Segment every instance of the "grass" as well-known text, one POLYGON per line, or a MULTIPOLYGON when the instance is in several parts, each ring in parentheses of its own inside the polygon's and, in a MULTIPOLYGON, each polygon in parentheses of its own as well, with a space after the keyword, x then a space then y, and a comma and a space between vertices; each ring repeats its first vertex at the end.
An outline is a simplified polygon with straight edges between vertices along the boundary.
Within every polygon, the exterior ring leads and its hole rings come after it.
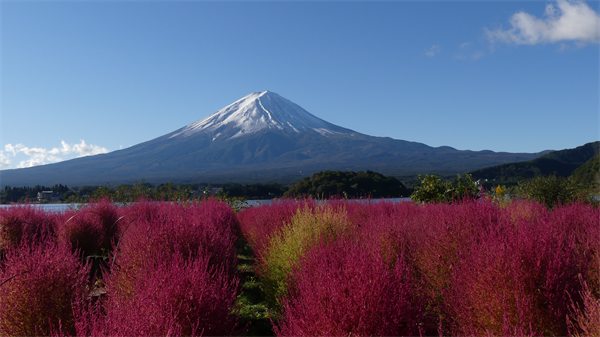
POLYGON ((240 326, 248 326, 247 336, 274 336, 271 321, 269 315, 269 308, 265 299, 265 296, 261 288, 262 284, 255 274, 254 264, 255 262, 255 255, 248 243, 243 238, 239 238, 236 246, 238 261, 238 270, 242 287, 241 293, 238 297, 237 302, 238 309, 237 314, 240 321, 240 326))

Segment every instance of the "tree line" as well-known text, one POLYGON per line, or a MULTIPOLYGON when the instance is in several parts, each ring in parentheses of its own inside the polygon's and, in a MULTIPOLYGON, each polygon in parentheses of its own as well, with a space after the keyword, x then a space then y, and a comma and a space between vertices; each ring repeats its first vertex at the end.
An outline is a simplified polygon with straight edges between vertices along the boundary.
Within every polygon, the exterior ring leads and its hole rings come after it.
POLYGON ((60 184, 58 184, 51 187, 41 186, 43 185, 37 185, 33 187, 13 187, 7 186, 2 190, 0 192, 0 203, 20 202, 31 201, 37 200, 38 193, 45 191, 51 191, 62 195, 70 190, 68 186, 60 184))

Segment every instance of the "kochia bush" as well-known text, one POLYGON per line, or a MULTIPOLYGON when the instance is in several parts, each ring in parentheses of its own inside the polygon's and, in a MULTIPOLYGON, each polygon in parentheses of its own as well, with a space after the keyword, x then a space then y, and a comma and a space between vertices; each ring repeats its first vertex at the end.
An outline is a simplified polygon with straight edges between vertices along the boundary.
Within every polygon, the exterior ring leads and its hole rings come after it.
POLYGON ((181 254, 164 253, 156 257, 154 265, 146 264, 135 280, 135 291, 133 296, 124 296, 108 279, 107 284, 107 298, 103 303, 102 310, 91 305, 79 311, 77 326, 77 335, 142 336, 221 336, 230 335, 236 332, 237 321, 232 312, 235 307, 238 287, 238 278, 231 278, 224 269, 210 264, 208 258, 201 251, 195 259, 184 258, 181 254))
MULTIPOLYGON (((314 295, 308 290, 330 275, 340 275, 342 263, 319 264, 316 260, 309 268, 305 259, 316 251, 344 250, 336 240, 341 235, 361 248, 364 254, 379 258, 389 268, 394 267, 402 255, 410 281, 411 303, 423 334, 466 335, 565 335, 594 330, 593 317, 598 310, 599 289, 600 209, 587 204, 575 203, 550 209, 538 202, 514 201, 499 205, 493 202, 472 199, 458 202, 433 204, 391 203, 368 204, 339 202, 299 212, 275 234, 271 234, 256 267, 265 289, 286 305, 279 331, 283 334, 303 333, 311 328, 302 324, 303 320, 321 321, 309 311, 322 313, 323 303, 313 299, 299 300, 314 295), (309 280, 303 293, 298 292, 297 281, 301 274, 309 280), (327 225, 326 211, 336 215, 339 226, 327 225), (339 228, 338 235, 321 235, 323 228, 339 228), (583 283, 590 289, 583 292, 583 283)), ((330 327, 319 330, 321 334, 345 333, 330 327)), ((340 287, 329 283, 327 291, 340 291, 346 282, 340 281, 340 287)), ((329 261, 323 254, 322 261, 329 261)))
POLYGON ((112 247, 112 241, 118 230, 119 209, 106 198, 100 201, 89 205, 78 211, 73 211, 65 212, 62 223, 57 224, 57 232, 59 241, 64 242, 68 242, 72 245, 73 249, 80 249, 83 256, 98 255, 104 250, 108 252, 112 247))
POLYGON ((215 201, 206 201, 199 204, 186 205, 159 203, 139 203, 125 209, 123 213, 134 214, 134 218, 122 223, 127 225, 122 230, 122 239, 118 241, 119 247, 114 253, 114 259, 115 263, 109 277, 115 286, 116 291, 120 291, 124 294, 134 295, 136 278, 147 264, 153 265, 158 258, 162 258, 165 253, 173 255, 178 254, 186 258, 208 257, 211 265, 222 268, 232 276, 235 272, 237 261, 235 246, 239 229, 236 217, 230 207, 223 203, 215 201))
POLYGON ((313 208, 306 208, 297 212, 288 223, 284 223, 281 232, 272 236, 263 254, 259 256, 257 271, 262 280, 262 287, 268 303, 274 308, 279 307, 280 297, 287 295, 287 279, 301 257, 322 240, 327 241, 333 240, 339 235, 348 230, 348 223, 345 211, 337 209, 329 205, 313 208))
POLYGON ((0 283, 4 283, 0 288, 0 335, 32 336, 39 335, 47 335, 60 327, 67 333, 75 334, 75 330, 72 303, 85 300, 89 265, 82 265, 78 256, 71 251, 71 247, 65 244, 59 244, 47 238, 34 243, 25 241, 18 246, 8 249, 5 260, 0 269, 0 283))
POLYGON ((378 254, 371 254, 360 244, 351 239, 344 238, 328 244, 324 242, 307 253, 301 260, 290 279, 290 296, 283 299, 283 318, 274 329, 278 336, 382 336, 413 335, 419 333, 416 323, 419 316, 413 305, 410 284, 410 274, 402 257, 398 258, 394 266, 390 267, 378 254))
POLYGON ((286 200, 278 202, 276 201, 269 205, 264 205, 260 207, 253 207, 242 210, 238 214, 241 230, 244 237, 248 242, 257 256, 262 256, 272 237, 279 234, 284 224, 289 222, 292 217, 296 214, 298 210, 306 208, 313 208, 316 206, 314 202, 308 200, 304 201, 294 201, 286 200))
POLYGON ((11 247, 19 246, 22 238, 29 240, 38 241, 43 237, 51 237, 54 232, 54 228, 60 217, 58 213, 52 213, 48 214, 41 209, 28 205, 21 205, 8 208, 0 208, 0 261, 6 251, 11 247))

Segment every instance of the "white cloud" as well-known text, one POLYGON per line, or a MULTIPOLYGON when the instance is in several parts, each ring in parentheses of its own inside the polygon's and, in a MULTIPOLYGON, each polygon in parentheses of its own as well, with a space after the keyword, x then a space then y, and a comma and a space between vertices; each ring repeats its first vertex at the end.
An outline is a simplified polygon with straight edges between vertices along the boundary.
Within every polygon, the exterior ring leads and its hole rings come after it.
POLYGON ((87 145, 83 139, 80 144, 69 145, 65 141, 61 141, 62 147, 61 153, 66 154, 76 153, 79 155, 76 157, 81 157, 100 154, 108 152, 108 149, 95 145, 87 145))
POLYGON ((53 163, 62 161, 63 159, 58 157, 52 156, 47 156, 39 153, 33 156, 29 160, 21 161, 17 167, 18 168, 25 168, 53 163))
POLYGON ((107 149, 96 145, 87 145, 83 139, 80 143, 71 145, 61 140, 62 148, 54 148, 50 149, 40 148, 31 148, 27 147, 22 144, 6 144, 4 148, 4 152, 0 153, 0 169, 11 168, 11 160, 8 155, 15 157, 18 155, 23 155, 30 158, 20 161, 17 168, 24 168, 58 162, 73 158, 72 154, 76 154, 76 158, 110 152, 107 149))
POLYGON ((441 51, 441 47, 438 45, 433 45, 433 46, 425 51, 425 54, 430 57, 432 57, 440 53, 441 51))
POLYGON ((499 41, 509 43, 513 43, 518 45, 525 44, 533 45, 543 43, 553 43, 561 41, 575 41, 579 43, 596 43, 600 42, 600 16, 583 1, 578 1, 556 0, 556 7, 552 4, 548 4, 544 13, 545 18, 541 19, 524 12, 515 13, 510 19, 511 29, 507 30, 497 29, 491 31, 485 28, 486 35, 491 42, 499 41))
POLYGON ((10 168, 8 167, 10 167, 12 163, 9 157, 4 154, 4 151, 0 150, 0 169, 10 168))

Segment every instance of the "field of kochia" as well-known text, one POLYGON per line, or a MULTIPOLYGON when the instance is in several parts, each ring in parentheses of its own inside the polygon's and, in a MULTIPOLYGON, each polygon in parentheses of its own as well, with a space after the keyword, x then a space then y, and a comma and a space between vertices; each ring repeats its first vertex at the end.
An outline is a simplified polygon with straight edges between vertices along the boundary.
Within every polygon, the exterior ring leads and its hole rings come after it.
POLYGON ((234 212, 227 203, 214 200, 182 204, 143 201, 120 207, 106 200, 92 203, 79 210, 52 213, 27 205, 0 209, 0 335, 37 336, 115 336, 246 335, 254 324, 240 321, 242 288, 238 256, 240 242, 249 245, 256 259, 253 267, 275 336, 417 336, 421 335, 504 336, 600 336, 600 209, 578 202, 549 209, 535 202, 517 201, 502 203, 471 199, 451 204, 381 203, 284 201, 234 212))

